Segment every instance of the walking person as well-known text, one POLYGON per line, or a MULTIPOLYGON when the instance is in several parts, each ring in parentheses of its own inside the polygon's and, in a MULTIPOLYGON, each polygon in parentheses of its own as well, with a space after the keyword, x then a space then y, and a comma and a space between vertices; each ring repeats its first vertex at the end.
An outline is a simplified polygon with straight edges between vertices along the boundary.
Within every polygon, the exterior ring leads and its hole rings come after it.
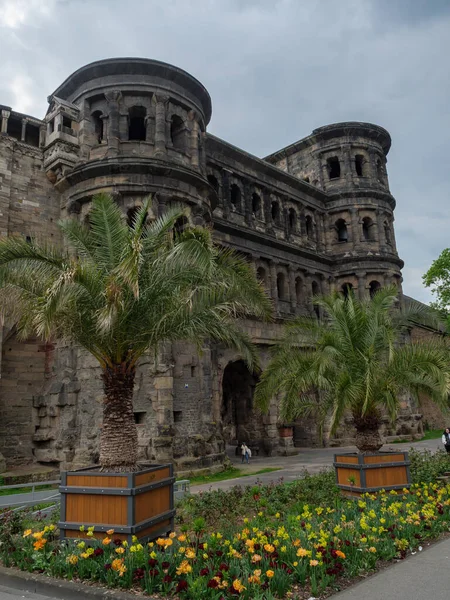
POLYGON ((450 428, 446 428, 442 436, 442 442, 444 445, 447 452, 448 453, 450 454, 450 428))
POLYGON ((242 463, 244 463, 244 459, 248 465, 249 463, 249 459, 251 456, 251 451, 248 447, 245 442, 244 442, 241 447, 242 459, 242 463))

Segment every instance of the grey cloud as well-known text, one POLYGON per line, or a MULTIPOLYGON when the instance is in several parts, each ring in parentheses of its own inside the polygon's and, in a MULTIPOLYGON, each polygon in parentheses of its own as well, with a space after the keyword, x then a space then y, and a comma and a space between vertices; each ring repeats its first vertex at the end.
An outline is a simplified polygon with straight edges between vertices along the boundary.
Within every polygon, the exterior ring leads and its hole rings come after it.
POLYGON ((39 117, 46 113, 46 98, 69 73, 86 63, 110 56, 146 56, 173 63, 195 75, 209 89, 213 102, 211 132, 261 157, 310 133, 314 127, 342 120, 370 120, 386 127, 394 138, 388 166, 392 192, 397 199, 396 222, 398 251, 405 261, 404 290, 424 301, 431 297, 421 284, 421 274, 448 243, 447 234, 449 227, 448 192, 450 181, 448 166, 450 126, 448 60, 450 53, 450 3, 392 0, 309 0, 303 3, 296 0, 128 0, 127 4, 116 0, 39 0, 52 8, 46 13, 30 10, 30 18, 15 30, 0 28, 0 56, 9 58, 0 64, 0 103, 14 104, 17 94, 11 88, 15 77, 21 82, 32 106, 29 111, 39 117))

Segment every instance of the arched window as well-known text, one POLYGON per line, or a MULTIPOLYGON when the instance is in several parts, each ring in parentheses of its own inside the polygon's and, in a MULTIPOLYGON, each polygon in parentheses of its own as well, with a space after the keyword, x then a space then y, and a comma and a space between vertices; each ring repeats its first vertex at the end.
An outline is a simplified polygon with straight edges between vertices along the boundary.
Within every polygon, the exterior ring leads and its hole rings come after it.
POLYGON ((348 240, 348 233, 346 224, 344 219, 338 219, 335 224, 337 235, 338 242, 347 242, 348 240))
POLYGON ((290 207, 288 215, 289 231, 291 232, 295 232, 297 228, 297 216, 295 211, 292 207, 291 209, 290 207))
POLYGON ((374 280, 372 281, 371 281, 369 285, 369 290, 370 296, 372 299, 374 295, 380 290, 381 290, 381 285, 378 281, 374 280))
POLYGON ((234 210, 240 210, 241 200, 241 191, 238 185, 237 184, 233 184, 231 185, 230 194, 230 199, 233 211, 234 210))
POLYGON ((146 137, 146 126, 145 122, 146 116, 146 108, 141 106, 134 106, 129 109, 129 140, 136 140, 145 141, 146 137))
POLYGON ((217 194, 219 191, 219 183, 216 177, 215 176, 210 174, 207 178, 209 183, 213 187, 217 194))
POLYGON ((313 220, 311 216, 307 215, 305 218, 305 223, 306 235, 308 239, 313 239, 313 220))
POLYGON ((364 156, 362 155, 356 155, 355 158, 355 169, 357 176, 362 177, 368 176, 367 175, 366 170, 366 160, 364 156))
POLYGON ((104 138, 104 122, 102 116, 102 112, 98 110, 93 113, 92 116, 93 125, 94 125, 95 138, 98 143, 101 144, 104 138))
POLYGON ((189 226, 189 222, 186 216, 182 216, 175 222, 174 229, 174 233, 179 235, 180 234, 189 226))
POLYGON ((364 217, 362 220, 362 226, 363 236, 365 241, 373 241, 375 238, 375 230, 374 223, 370 217, 364 217))
POLYGON ((297 277, 295 280, 295 291, 297 304, 301 304, 302 300, 302 291, 303 283, 301 278, 297 277))
POLYGON ((257 273, 256 273, 258 281, 259 281, 265 286, 263 287, 267 287, 267 275, 266 271, 263 267, 259 267, 257 270, 257 273))
POLYGON ((384 223, 384 230, 386 243, 390 246, 392 242, 391 237, 391 231, 389 223, 386 220, 384 223))
POLYGON ((344 283, 341 288, 341 292, 346 300, 353 292, 353 286, 352 284, 347 282, 348 283, 344 283))
POLYGON ((338 157, 332 157, 327 160, 327 164, 329 179, 335 179, 340 178, 341 171, 340 167, 340 163, 338 157))
POLYGON ((277 224, 279 224, 280 220, 280 207, 278 202, 274 201, 273 201, 271 205, 271 213, 272 221, 277 224))
POLYGON ((170 135, 173 147, 181 151, 186 151, 185 136, 185 126, 183 120, 177 115, 173 115, 171 121, 170 135))
POLYGON ((285 300, 286 296, 285 281, 285 275, 282 273, 278 273, 277 276, 277 295, 278 299, 283 300, 285 300))
POLYGON ((256 218, 261 218, 261 199, 259 195, 257 193, 253 193, 252 196, 252 212, 256 218))

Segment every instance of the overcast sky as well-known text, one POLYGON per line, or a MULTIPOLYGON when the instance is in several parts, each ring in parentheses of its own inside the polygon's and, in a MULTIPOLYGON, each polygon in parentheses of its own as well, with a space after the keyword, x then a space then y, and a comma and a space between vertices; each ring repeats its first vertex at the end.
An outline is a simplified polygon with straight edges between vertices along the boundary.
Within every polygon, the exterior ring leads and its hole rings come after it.
POLYGON ((394 143, 387 159, 391 190, 397 201, 396 232, 399 254, 406 264, 403 272, 405 293, 427 302, 432 296, 421 284, 422 275, 444 247, 450 246, 448 232, 450 224, 450 0, 0 0, 0 103, 41 118, 46 114, 46 98, 72 71, 92 61, 113 56, 142 56, 169 62, 187 70, 204 84, 213 98, 213 116, 208 131, 256 155, 264 156, 309 134, 316 127, 337 121, 358 120, 373 122, 388 128, 394 143))

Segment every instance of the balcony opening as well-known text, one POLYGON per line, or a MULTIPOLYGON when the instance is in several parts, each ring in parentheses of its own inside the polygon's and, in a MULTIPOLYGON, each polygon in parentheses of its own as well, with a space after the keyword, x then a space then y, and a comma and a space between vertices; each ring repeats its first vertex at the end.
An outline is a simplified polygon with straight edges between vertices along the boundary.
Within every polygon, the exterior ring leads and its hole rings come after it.
POLYGON ((52 120, 48 122, 48 133, 51 134, 54 132, 55 122, 53 118, 52 120))
POLYGON ((377 178, 380 183, 384 183, 383 169, 381 160, 378 158, 376 162, 377 178))
POLYGON ((366 161, 364 156, 362 155, 356 155, 355 158, 355 168, 357 176, 360 177, 366 176, 366 161))
POLYGON ((104 138, 104 123, 103 116, 101 111, 95 111, 92 115, 92 122, 93 120, 95 138, 97 143, 101 144, 104 138))
POLYGON ((180 410, 174 410, 173 413, 173 417, 174 423, 178 423, 182 421, 182 411, 180 410))
POLYGON ((261 199, 259 195, 257 193, 253 193, 252 196, 252 212, 255 217, 259 219, 261 218, 261 199))
POLYGON ((370 297, 373 298, 376 293, 380 290, 381 290, 381 285, 378 281, 374 280, 372 281, 371 281, 369 285, 369 289, 370 297))
POLYGON ((271 205, 271 216, 272 220, 275 224, 279 224, 280 218, 280 207, 278 203, 279 202, 273 201, 271 205))
POLYGON ((186 151, 185 134, 185 126, 183 120, 177 115, 173 115, 171 121, 170 134, 173 147, 178 150, 184 152, 186 151))
POLYGON ((346 224, 344 219, 338 219, 335 224, 337 235, 338 242, 347 242, 348 240, 348 232, 346 224))
POLYGON ((390 246, 392 242, 391 237, 391 231, 389 223, 386 220, 384 223, 384 230, 386 243, 390 246))
POLYGON ((343 284, 341 288, 341 292, 345 299, 347 299, 353 292, 353 286, 351 283, 347 282, 343 284))
POLYGON ((72 127, 72 120, 67 116, 63 115, 62 118, 62 126, 66 128, 71 129, 72 127))
POLYGON ((338 157, 332 157, 327 160, 327 163, 329 179, 335 179, 340 178, 341 171, 340 167, 340 163, 338 157))
POLYGON ((21 140, 22 128, 22 119, 14 116, 10 116, 8 120, 7 127, 7 135, 8 135, 19 141, 21 140))
POLYGON ((286 279, 284 273, 278 273, 277 276, 277 298, 284 301, 286 298, 286 279))
POLYGON ((129 137, 128 135, 130 141, 146 141, 146 108, 141 106, 134 106, 129 109, 129 137))
POLYGON ((30 145, 35 147, 39 147, 40 133, 40 128, 37 126, 27 122, 26 129, 25 138, 25 142, 30 145))
POLYGON ((306 234, 307 238, 311 240, 313 237, 313 221, 311 216, 309 215, 308 214, 305 218, 305 226, 306 234))
POLYGON ((174 231, 175 235, 179 235, 185 231, 188 228, 189 224, 187 217, 183 216, 179 218, 178 218, 174 226, 174 231))
POLYGON ((232 207, 232 209, 236 211, 240 211, 241 199, 241 191, 238 185, 236 184, 232 184, 230 190, 230 200, 232 207))
POLYGON ((258 281, 262 283, 265 288, 267 288, 267 275, 266 271, 263 267, 259 267, 257 270, 256 274, 258 281))
POLYGON ((375 225, 371 218, 369 217, 364 217, 362 221, 362 225, 363 237, 365 241, 374 241, 375 239, 375 225))
POLYGON ((215 191, 217 194, 219 191, 219 183, 217 179, 214 175, 208 175, 207 180, 208 178, 208 181, 215 191))
POLYGON ((290 207, 288 215, 289 231, 291 232, 295 232, 297 228, 297 216, 295 211, 292 207, 291 209, 290 207))

